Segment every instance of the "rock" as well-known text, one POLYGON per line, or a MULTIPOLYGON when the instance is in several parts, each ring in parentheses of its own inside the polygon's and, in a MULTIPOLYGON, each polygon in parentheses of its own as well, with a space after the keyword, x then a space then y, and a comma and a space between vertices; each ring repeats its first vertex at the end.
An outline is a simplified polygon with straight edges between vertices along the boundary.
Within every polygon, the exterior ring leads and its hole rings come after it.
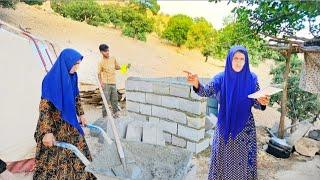
POLYGON ((160 145, 164 146, 165 144, 165 140, 163 134, 163 130, 160 126, 159 124, 151 122, 145 122, 143 125, 143 143, 147 143, 156 145, 160 145))
POLYGON ((215 128, 218 120, 216 116, 212 114, 208 115, 210 116, 206 116, 205 121, 205 130, 209 130, 215 128))
POLYGON ((314 157, 317 152, 319 152, 320 148, 320 142, 312 139, 303 137, 296 142, 295 146, 295 150, 300 154, 305 156, 314 157))
POLYGON ((308 137, 315 140, 320 141, 320 131, 318 128, 317 130, 313 130, 309 132, 308 137))
POLYGON ((130 123, 129 122, 127 129, 126 135, 126 139, 130 141, 134 141, 141 142, 142 138, 143 130, 143 122, 141 121, 134 121, 130 123))
POLYGON ((306 121, 301 123, 300 123, 297 128, 295 132, 290 135, 287 139, 288 144, 292 146, 294 146, 296 142, 302 138, 309 130, 312 126, 312 124, 306 121))

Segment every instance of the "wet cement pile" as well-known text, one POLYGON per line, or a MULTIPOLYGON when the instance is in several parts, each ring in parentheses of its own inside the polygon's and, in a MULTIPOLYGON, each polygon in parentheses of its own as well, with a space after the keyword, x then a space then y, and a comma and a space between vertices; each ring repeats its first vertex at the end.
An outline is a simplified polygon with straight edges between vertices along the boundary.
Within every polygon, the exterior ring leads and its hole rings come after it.
POLYGON ((117 151, 116 147, 114 142, 112 145, 104 144, 102 149, 99 154, 95 156, 92 163, 87 167, 87 171, 91 172, 101 179, 116 177, 122 179, 126 178, 144 180, 157 179, 176 180, 183 179, 190 167, 192 157, 192 153, 186 150, 180 148, 164 146, 160 146, 135 142, 123 141, 122 143, 124 148, 126 161, 127 165, 127 172, 124 172, 117 151))

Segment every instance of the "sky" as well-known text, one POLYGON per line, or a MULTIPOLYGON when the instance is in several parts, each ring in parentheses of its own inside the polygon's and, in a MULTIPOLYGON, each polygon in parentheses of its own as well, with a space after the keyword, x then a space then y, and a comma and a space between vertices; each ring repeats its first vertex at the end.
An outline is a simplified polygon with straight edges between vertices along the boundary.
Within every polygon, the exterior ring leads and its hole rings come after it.
MULTIPOLYGON (((188 15, 192 17, 205 17, 208 21, 212 23, 212 24, 215 29, 219 29, 223 27, 223 18, 229 15, 232 15, 231 10, 232 12, 233 8, 237 6, 237 4, 233 3, 228 4, 228 0, 222 1, 218 3, 211 3, 207 1, 209 0, 157 0, 157 1, 160 6, 160 12, 171 15, 179 14, 180 13, 188 15)), ((296 35, 300 37, 312 38, 312 36, 309 32, 307 26, 306 28, 298 32, 296 35)), ((320 17, 319 16, 318 21, 320 21, 320 17)))

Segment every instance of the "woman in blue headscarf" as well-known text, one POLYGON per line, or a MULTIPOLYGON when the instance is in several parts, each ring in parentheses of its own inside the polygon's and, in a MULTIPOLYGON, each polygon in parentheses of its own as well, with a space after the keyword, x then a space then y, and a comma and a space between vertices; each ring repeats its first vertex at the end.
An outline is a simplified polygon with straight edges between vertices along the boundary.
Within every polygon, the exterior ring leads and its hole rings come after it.
POLYGON ((67 142, 74 145, 90 160, 92 160, 89 149, 84 138, 84 133, 80 124, 86 125, 86 121, 79 97, 78 78, 76 72, 83 57, 80 53, 72 49, 64 49, 61 53, 51 69, 44 78, 42 84, 42 93, 39 108, 40 111, 39 118, 34 137, 37 144, 36 153, 36 165, 33 179, 38 180, 60 179, 77 180, 87 180, 96 179, 94 175, 85 171, 85 165, 69 150, 53 146, 56 140, 59 141, 67 142))
POLYGON ((252 106, 259 109, 264 110, 269 102, 269 97, 267 96, 257 99, 249 99, 248 95, 253 93, 259 90, 259 86, 257 76, 250 71, 248 53, 244 47, 240 46, 233 46, 228 53, 224 72, 218 73, 208 84, 204 86, 200 83, 197 75, 188 72, 187 80, 192 85, 194 90, 199 96, 206 97, 210 97, 214 96, 218 99, 219 103, 218 121, 212 145, 211 160, 208 178, 210 180, 253 180, 257 179, 256 155, 257 151, 255 124, 251 110, 252 106))

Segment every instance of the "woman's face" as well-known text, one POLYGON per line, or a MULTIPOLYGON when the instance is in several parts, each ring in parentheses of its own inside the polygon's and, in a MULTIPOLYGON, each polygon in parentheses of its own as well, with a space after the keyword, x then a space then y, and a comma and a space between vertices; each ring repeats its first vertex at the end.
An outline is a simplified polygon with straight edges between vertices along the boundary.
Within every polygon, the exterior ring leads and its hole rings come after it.
POLYGON ((72 74, 76 73, 79 67, 81 61, 80 60, 78 61, 77 62, 75 65, 73 65, 69 72, 71 74, 72 74))
POLYGON ((245 64, 245 56, 244 54, 240 52, 236 52, 233 57, 232 63, 232 67, 235 72, 240 72, 243 68, 245 64))

